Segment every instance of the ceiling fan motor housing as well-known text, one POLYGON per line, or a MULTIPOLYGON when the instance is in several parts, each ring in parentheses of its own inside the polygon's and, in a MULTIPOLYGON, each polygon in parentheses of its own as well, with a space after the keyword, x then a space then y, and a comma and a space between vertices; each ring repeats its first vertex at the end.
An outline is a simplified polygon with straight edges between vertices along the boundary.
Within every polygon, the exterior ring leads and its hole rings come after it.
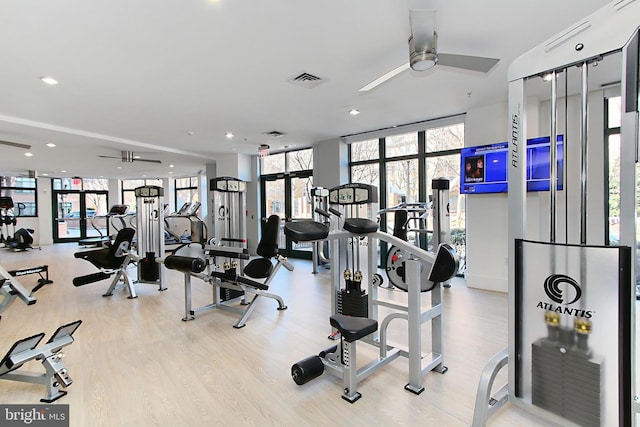
POLYGON ((432 46, 416 46, 413 35, 408 40, 410 55, 410 65, 413 70, 418 71, 425 71, 435 66, 438 61, 438 58, 436 48, 437 34, 434 30, 432 42, 432 46))
POLYGON ((132 163, 134 160, 134 156, 132 151, 122 151, 122 161, 125 162, 132 163))

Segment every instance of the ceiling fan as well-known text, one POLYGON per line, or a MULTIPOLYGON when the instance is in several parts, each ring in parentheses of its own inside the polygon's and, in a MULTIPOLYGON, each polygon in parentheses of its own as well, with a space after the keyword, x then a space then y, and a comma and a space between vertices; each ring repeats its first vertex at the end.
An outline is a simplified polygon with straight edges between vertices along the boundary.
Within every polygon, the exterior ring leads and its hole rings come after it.
POLYGON ((438 65, 487 73, 498 63, 500 59, 445 53, 438 53, 437 48, 437 41, 438 37, 435 27, 436 10, 430 9, 410 10, 411 35, 408 40, 410 55, 409 62, 401 65, 359 89, 359 91, 368 91, 376 87, 402 72, 410 68, 416 71, 425 71, 438 65))
POLYGON ((132 151, 121 151, 121 157, 110 156, 102 155, 98 155, 98 157, 103 158, 120 159, 123 163, 142 162, 158 163, 158 164, 162 163, 160 160, 146 159, 141 158, 133 153, 132 151))
POLYGON ((29 150, 31 149, 31 145, 24 144, 6 141, 0 140, 0 145, 4 145, 29 150))

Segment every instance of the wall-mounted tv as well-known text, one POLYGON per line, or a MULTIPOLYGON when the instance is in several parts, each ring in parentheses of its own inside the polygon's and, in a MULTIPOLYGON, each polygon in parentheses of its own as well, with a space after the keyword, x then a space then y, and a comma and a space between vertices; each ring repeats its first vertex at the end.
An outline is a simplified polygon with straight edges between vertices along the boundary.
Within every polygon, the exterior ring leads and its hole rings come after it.
MULTIPOLYGON (((462 148, 461 153, 461 171, 460 190, 462 194, 478 194, 507 192, 508 188, 507 172, 508 168, 508 142, 503 142, 495 144, 462 148)), ((550 172, 550 137, 540 137, 527 140, 527 168, 526 172, 527 186, 527 191, 547 191, 551 188, 549 184, 550 172)), ((557 189, 561 190, 563 186, 563 136, 558 134, 557 143, 557 189)))

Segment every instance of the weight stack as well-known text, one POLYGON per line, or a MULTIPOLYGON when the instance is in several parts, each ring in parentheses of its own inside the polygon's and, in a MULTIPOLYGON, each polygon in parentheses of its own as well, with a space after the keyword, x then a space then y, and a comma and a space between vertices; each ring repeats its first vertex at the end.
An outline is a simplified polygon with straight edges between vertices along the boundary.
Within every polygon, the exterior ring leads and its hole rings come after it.
POLYGON ((532 344, 532 403, 538 406, 583 426, 601 426, 601 380, 603 372, 602 360, 574 347, 567 347, 543 337, 532 344))
POLYGON ((219 288, 220 301, 223 302, 229 301, 242 296, 244 295, 244 292, 239 290, 233 289, 223 288, 219 288))
POLYGON ((368 317, 368 296, 366 295, 364 290, 353 290, 341 289, 338 294, 338 313, 340 314, 358 317, 368 317))
POLYGON ((145 257, 140 260, 138 264, 139 273, 139 277, 140 281, 149 282, 155 282, 159 280, 160 276, 160 264, 155 261, 155 252, 147 252, 145 257))

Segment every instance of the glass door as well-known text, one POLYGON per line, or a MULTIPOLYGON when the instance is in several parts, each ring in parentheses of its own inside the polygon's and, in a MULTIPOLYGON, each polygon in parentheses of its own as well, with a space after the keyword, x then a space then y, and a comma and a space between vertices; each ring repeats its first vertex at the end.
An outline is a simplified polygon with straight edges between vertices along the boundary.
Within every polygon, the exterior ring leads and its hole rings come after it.
POLYGON ((107 192, 97 192, 84 192, 84 204, 85 210, 84 214, 85 222, 85 231, 84 236, 80 239, 102 239, 106 238, 110 235, 109 224, 107 215, 108 211, 108 200, 107 192))
POLYGON ((53 235, 54 243, 75 242, 91 237, 108 236, 107 211, 107 192, 84 192, 75 190, 53 191, 53 202, 53 235))
POLYGON ((307 220, 312 218, 311 207, 310 190, 312 183, 312 176, 310 171, 283 174, 278 174, 263 176, 261 180, 262 210, 265 219, 274 214, 280 216, 281 222, 279 241, 280 253, 284 255, 299 258, 311 259, 311 244, 307 242, 294 243, 285 237, 284 230, 284 222, 300 220, 307 220))
POLYGON ((286 241, 284 233, 284 222, 286 221, 285 204, 285 185, 284 174, 278 175, 267 178, 263 178, 261 182, 262 186, 262 212, 264 212, 264 216, 263 220, 274 214, 279 216, 281 220, 281 224, 279 234, 279 250, 284 255, 286 251, 286 241))
MULTIPOLYGON (((292 174, 288 176, 289 185, 287 211, 290 221, 310 220, 313 216, 311 209, 311 197, 312 177, 310 173, 299 173, 296 175, 292 174)), ((292 242, 287 239, 287 249, 290 255, 297 258, 312 259, 312 242, 292 242)))

